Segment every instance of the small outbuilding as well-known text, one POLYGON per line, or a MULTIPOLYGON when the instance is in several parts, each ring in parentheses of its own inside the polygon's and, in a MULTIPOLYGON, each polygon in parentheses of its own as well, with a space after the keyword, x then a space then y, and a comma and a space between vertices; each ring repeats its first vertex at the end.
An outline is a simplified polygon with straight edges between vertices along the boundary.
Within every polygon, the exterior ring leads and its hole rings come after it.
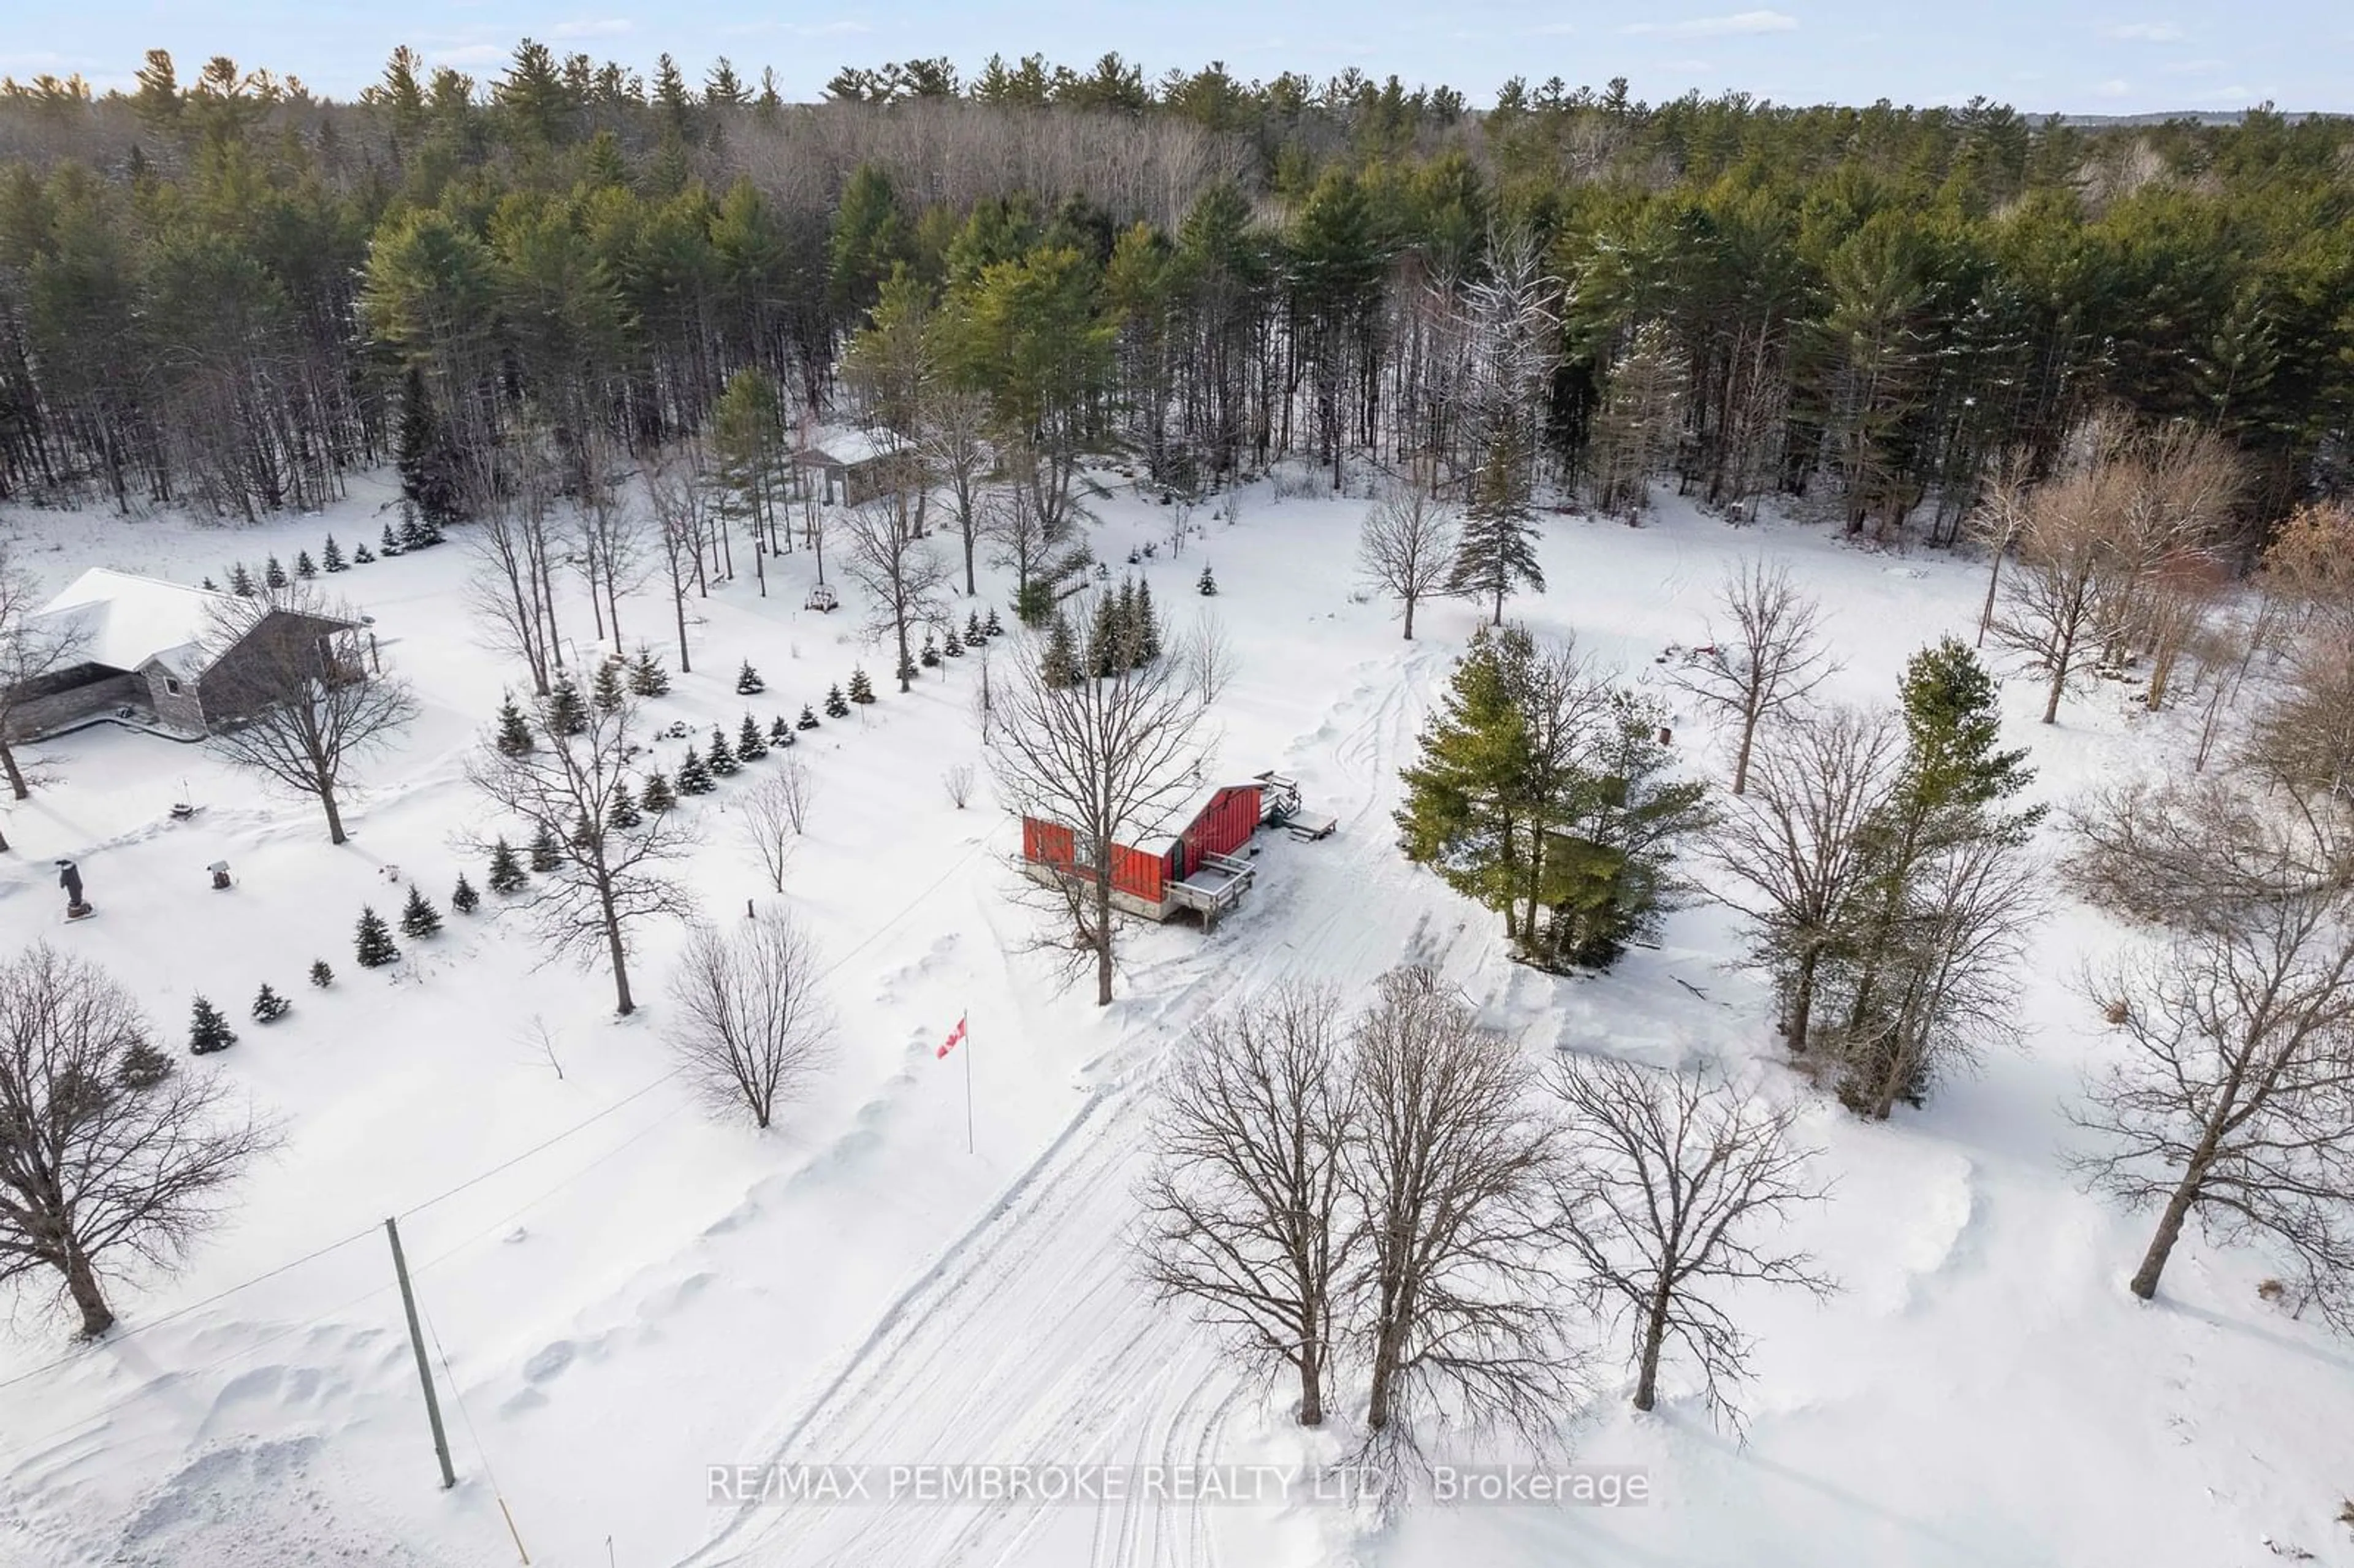
POLYGON ((131 715, 192 736, 203 736, 249 712, 262 683, 249 677, 258 661, 282 659, 289 648, 326 668, 334 658, 330 641, 353 624, 338 618, 273 606, 251 614, 231 595, 101 568, 86 571, 33 617, 35 629, 70 646, 71 662, 31 683, 7 705, 16 739, 32 738, 94 719, 131 715))
MULTIPOLYGON (((1238 902, 1250 885, 1255 868, 1241 855, 1263 820, 1267 790, 1260 780, 1217 787, 1190 813, 1181 830, 1130 844, 1114 844, 1109 858, 1113 905, 1126 913, 1162 922, 1182 910, 1195 911, 1208 927, 1238 902)), ((1035 880, 1047 883, 1073 874, 1076 858, 1075 832, 1069 826, 1034 816, 1023 817, 1023 859, 1025 871, 1035 880)))
POLYGON ((821 502, 854 506, 919 480, 920 468, 905 440, 888 432, 874 432, 849 427, 816 427, 806 432, 791 461, 804 485, 812 487, 821 502))

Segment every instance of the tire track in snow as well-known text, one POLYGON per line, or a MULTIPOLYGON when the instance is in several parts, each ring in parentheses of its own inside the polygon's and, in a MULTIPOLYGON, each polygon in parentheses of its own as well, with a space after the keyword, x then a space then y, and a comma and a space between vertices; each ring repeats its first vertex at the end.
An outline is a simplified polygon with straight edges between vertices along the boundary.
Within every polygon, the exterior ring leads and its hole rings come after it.
MULTIPOLYGON (((1313 779, 1345 832, 1318 845, 1275 844, 1288 862, 1211 940, 1134 966, 1126 981, 1136 1014, 1089 1069, 1106 1075, 1061 1131, 970 1226, 905 1289, 770 1446, 771 1464, 1200 1464, 1213 1460, 1233 1411, 1256 1395, 1182 1310, 1157 1306, 1133 1267, 1131 1191, 1146 1161, 1141 1133, 1168 1043, 1204 1010, 1305 964, 1344 984, 1365 980, 1407 956, 1439 957, 1455 944, 1421 918, 1378 823, 1442 650, 1416 650, 1366 664, 1319 727, 1285 749, 1285 768, 1313 779)), ((1180 1568, 1218 1562, 1214 1523, 1200 1502, 1133 1495, 1092 1511, 1031 1501, 964 1505, 741 1504, 681 1568, 840 1563, 1029 1563, 1085 1552, 1092 1563, 1180 1568)))

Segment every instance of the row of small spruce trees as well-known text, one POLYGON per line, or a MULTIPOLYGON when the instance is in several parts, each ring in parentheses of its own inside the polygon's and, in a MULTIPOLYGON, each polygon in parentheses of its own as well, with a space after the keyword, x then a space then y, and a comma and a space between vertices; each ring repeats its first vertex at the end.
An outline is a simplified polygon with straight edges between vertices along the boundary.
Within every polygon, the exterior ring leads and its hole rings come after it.
MULTIPOLYGON (((233 563, 227 573, 227 591, 240 597, 253 598, 264 590, 283 591, 292 580, 311 581, 322 573, 340 573, 354 566, 372 565, 379 556, 363 542, 347 559, 334 536, 329 535, 316 561, 307 549, 299 551, 291 573, 274 554, 269 556, 258 576, 241 561, 233 563)), ((392 556, 443 544, 446 538, 440 526, 408 511, 398 529, 387 521, 381 535, 380 546, 383 556, 392 556)), ((219 591, 219 585, 207 576, 201 585, 207 590, 219 591)))

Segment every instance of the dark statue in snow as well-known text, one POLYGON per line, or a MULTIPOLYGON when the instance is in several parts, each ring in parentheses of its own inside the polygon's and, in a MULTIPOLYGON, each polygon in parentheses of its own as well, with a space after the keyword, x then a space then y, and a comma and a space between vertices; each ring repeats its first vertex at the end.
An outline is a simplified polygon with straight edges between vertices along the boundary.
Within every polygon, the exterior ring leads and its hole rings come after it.
POLYGON ((82 883, 77 864, 69 859, 60 859, 57 863, 59 868, 58 885, 66 892, 68 898, 68 918, 80 918, 91 913, 91 907, 84 899, 82 883))

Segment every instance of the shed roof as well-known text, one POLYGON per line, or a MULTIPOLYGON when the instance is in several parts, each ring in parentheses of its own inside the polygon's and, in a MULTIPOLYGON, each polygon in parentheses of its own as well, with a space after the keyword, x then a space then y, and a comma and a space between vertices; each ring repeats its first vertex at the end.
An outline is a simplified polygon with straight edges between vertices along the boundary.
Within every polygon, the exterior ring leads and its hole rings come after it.
POLYGON ((864 429, 842 426, 827 426, 812 429, 795 458, 802 462, 820 461, 837 466, 854 467, 889 456, 900 449, 896 436, 879 437, 864 429))
POLYGON ((1158 856, 1164 855, 1181 841, 1186 832, 1190 831, 1219 799, 1233 790, 1246 789, 1256 792, 1265 788, 1257 779, 1219 785, 1204 792, 1193 808, 1180 819, 1171 819, 1178 824, 1172 829, 1150 835, 1131 846, 1148 854, 1158 856))
POLYGON ((230 595, 102 568, 85 571, 39 611, 38 620, 76 635, 89 662, 123 671, 133 671, 157 661, 179 675, 197 674, 213 661, 204 648, 230 595))

